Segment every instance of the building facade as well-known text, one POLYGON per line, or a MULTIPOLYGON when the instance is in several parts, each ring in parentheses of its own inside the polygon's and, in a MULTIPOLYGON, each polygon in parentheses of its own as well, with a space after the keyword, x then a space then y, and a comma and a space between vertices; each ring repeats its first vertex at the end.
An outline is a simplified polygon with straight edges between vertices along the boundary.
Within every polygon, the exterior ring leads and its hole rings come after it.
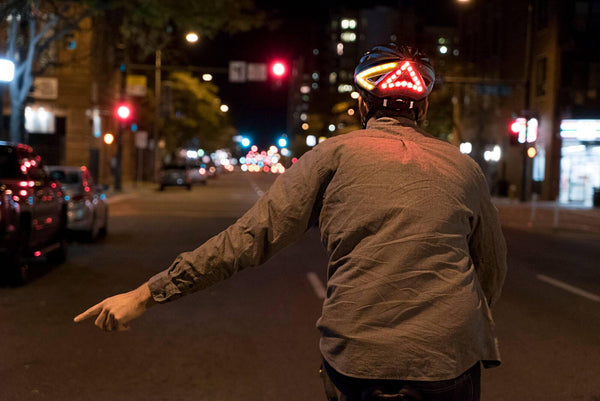
POLYGON ((531 0, 527 2, 509 0, 468 3, 461 15, 461 45, 465 63, 472 71, 474 82, 465 86, 467 91, 488 84, 487 94, 475 93, 475 106, 471 97, 461 96, 460 100, 464 107, 461 120, 465 126, 473 126, 471 115, 481 120, 479 138, 484 145, 497 144, 502 150, 501 160, 482 163, 504 187, 514 188, 522 200, 529 199, 534 193, 545 199, 591 206, 594 188, 600 187, 600 168, 598 144, 600 137, 600 105, 598 97, 599 61, 596 39, 599 35, 600 3, 590 0, 586 1, 564 2, 557 0, 531 0), (531 143, 511 145, 509 127, 515 117, 535 118, 537 122, 537 139, 531 143), (529 157, 524 154, 529 146, 536 149, 529 157))

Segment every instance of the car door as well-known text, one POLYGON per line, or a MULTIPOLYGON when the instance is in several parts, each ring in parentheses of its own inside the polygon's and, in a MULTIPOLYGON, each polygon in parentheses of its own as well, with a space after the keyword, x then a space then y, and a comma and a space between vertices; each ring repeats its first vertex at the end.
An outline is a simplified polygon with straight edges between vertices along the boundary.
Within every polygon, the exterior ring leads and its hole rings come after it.
POLYGON ((49 176, 46 171, 42 162, 38 159, 36 164, 29 169, 29 178, 34 182, 33 191, 32 229, 33 229, 32 235, 35 242, 36 246, 41 246, 54 240, 61 224, 61 215, 62 203, 60 193, 60 188, 49 176))

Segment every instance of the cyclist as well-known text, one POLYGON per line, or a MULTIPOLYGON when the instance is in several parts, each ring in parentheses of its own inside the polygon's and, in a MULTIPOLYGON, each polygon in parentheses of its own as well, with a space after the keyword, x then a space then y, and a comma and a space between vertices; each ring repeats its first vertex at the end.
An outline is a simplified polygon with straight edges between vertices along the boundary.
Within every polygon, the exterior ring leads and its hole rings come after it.
POLYGON ((329 255, 327 294, 317 326, 321 334, 320 347, 326 371, 346 401, 377 399, 479 400, 480 366, 498 366, 500 359, 490 308, 500 295, 506 271, 506 250, 496 211, 491 202, 485 178, 476 163, 449 144, 431 136, 417 127, 417 122, 424 119, 435 80, 434 69, 426 56, 412 47, 377 46, 363 56, 354 74, 359 93, 359 108, 364 129, 328 139, 311 150, 274 182, 270 190, 237 222, 196 249, 179 255, 169 267, 135 290, 106 299, 75 318, 76 322, 98 314, 95 324, 105 330, 120 330, 154 303, 164 303, 212 285, 245 268, 261 264, 279 250, 299 238, 316 222, 329 255))

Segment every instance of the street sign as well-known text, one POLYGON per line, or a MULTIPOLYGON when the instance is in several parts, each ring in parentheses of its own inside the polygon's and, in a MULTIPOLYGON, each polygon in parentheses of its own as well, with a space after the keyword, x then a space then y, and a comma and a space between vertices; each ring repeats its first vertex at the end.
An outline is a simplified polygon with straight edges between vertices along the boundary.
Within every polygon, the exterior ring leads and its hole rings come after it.
POLYGON ((229 82, 242 83, 247 81, 248 69, 248 64, 244 61, 229 61, 229 82))
POLYGON ((248 81, 266 81, 268 76, 267 71, 267 65, 264 63, 249 63, 248 68, 247 75, 248 81))
POLYGON ((148 146, 148 132, 146 131, 137 131, 135 134, 135 144, 136 148, 141 149, 146 149, 148 146))
POLYGON ((142 97, 146 96, 147 90, 147 77, 144 75, 136 75, 128 74, 126 78, 126 95, 133 96, 142 97))

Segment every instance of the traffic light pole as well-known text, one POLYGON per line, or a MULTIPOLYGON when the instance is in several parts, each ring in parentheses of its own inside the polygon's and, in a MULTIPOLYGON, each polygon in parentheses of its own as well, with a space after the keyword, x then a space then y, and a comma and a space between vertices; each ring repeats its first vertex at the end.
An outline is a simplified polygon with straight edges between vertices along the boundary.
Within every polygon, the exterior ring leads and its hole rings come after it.
MULTIPOLYGON (((122 160, 123 146, 122 141, 124 126, 125 122, 118 118, 118 125, 116 138, 117 146, 117 150, 115 170, 115 190, 120 192, 122 189, 122 160)), ((123 102, 125 97, 126 83, 126 69, 124 65, 121 66, 120 98, 120 102, 123 102)))
POLYGON ((520 198, 521 202, 527 202, 529 194, 528 188, 529 190, 528 181, 528 159, 527 150, 528 146, 527 142, 521 144, 522 164, 522 168, 521 191, 521 196, 520 198))

